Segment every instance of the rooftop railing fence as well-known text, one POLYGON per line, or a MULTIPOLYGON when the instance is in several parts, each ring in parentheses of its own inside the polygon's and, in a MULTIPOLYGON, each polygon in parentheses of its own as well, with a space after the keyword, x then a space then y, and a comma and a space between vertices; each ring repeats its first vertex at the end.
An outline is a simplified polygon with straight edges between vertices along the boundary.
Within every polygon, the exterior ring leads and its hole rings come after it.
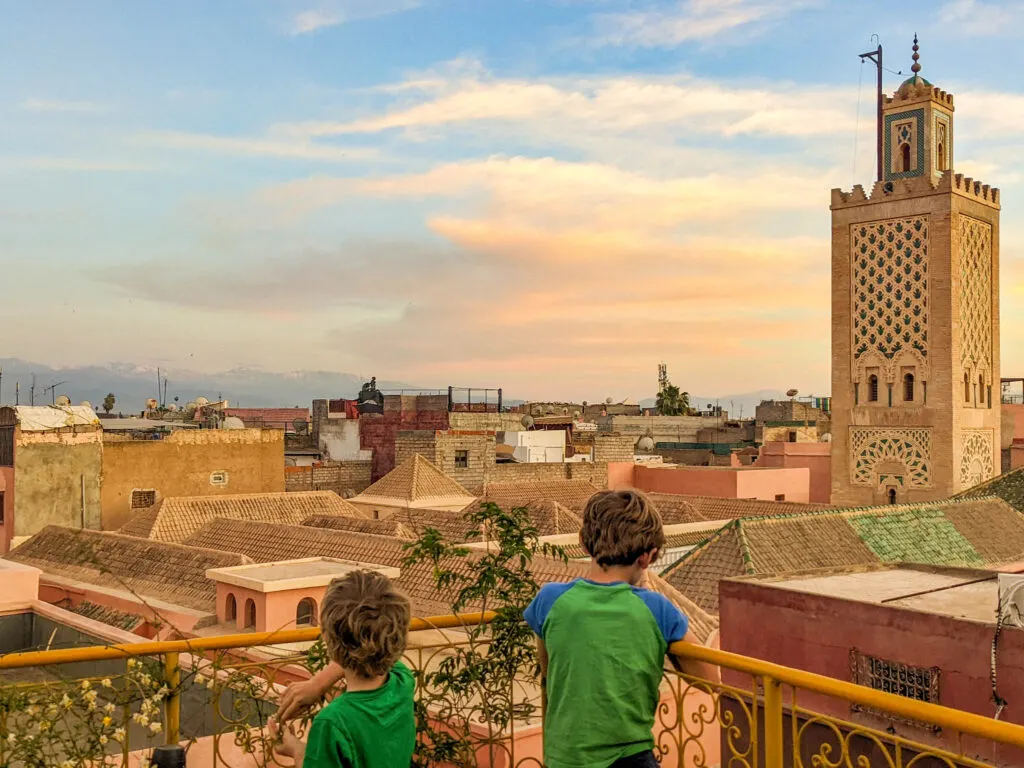
MULTIPOLYGON (((158 745, 184 745, 189 765, 265 766, 276 763, 266 725, 286 684, 308 676, 325 662, 317 628, 192 639, 8 654, 0 658, 0 766, 148 765, 158 745)), ((719 650, 676 642, 669 651, 678 657, 711 663, 723 669, 723 683, 693 678, 667 664, 654 734, 657 754, 663 766, 743 768, 874 768, 917 768, 1024 764, 1024 727, 719 650)), ((495 615, 476 613, 413 620, 405 660, 417 676, 417 710, 420 734, 416 765, 541 766, 543 694, 534 669, 524 668, 493 686, 471 667, 487 657, 490 633, 473 632, 495 615)))

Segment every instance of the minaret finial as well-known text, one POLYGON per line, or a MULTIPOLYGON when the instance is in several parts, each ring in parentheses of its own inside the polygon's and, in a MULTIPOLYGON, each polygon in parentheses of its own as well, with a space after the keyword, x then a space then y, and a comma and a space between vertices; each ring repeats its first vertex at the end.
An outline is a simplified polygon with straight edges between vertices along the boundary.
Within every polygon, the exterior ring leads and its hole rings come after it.
POLYGON ((911 69, 915 76, 920 72, 922 67, 919 63, 920 57, 918 51, 919 51, 918 38, 915 32, 912 50, 913 50, 912 58, 914 62, 911 69))

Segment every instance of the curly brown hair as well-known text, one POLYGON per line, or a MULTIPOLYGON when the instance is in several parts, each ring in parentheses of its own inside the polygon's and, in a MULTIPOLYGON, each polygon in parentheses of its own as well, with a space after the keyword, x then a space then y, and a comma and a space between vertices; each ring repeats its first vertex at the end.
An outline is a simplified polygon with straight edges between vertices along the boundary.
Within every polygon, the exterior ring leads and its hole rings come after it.
POLYGON ((411 615, 410 603, 407 597, 395 589, 388 577, 376 571, 360 570, 335 579, 329 584, 321 605, 322 636, 330 657, 344 668, 353 670, 362 677, 369 678, 386 674, 404 652, 411 615))
POLYGON ((661 550, 665 544, 663 522, 659 512, 641 491, 631 490, 605 491, 594 494, 588 501, 583 513, 583 524, 580 535, 583 548, 603 567, 634 564, 640 556, 653 550, 661 550))

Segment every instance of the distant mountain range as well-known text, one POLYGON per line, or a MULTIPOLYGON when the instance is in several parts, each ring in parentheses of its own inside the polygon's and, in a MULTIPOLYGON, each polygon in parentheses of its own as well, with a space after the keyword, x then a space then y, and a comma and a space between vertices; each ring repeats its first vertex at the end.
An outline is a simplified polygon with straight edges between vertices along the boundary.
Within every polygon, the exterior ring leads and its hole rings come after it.
MULTIPOLYGON (((351 398, 357 395, 365 379, 354 374, 319 371, 276 373, 254 368, 237 368, 220 373, 207 374, 176 369, 161 370, 161 376, 168 378, 167 401, 183 404, 200 396, 213 400, 227 398, 234 407, 268 407, 309 406, 314 398, 351 398)), ((142 411, 148 399, 157 397, 157 368, 126 363, 114 363, 103 366, 56 368, 12 358, 0 359, 0 404, 15 404, 17 383, 20 390, 18 401, 24 405, 30 403, 33 373, 35 377, 35 404, 50 404, 55 396, 66 395, 76 404, 86 400, 98 408, 108 392, 116 397, 115 411, 128 412, 142 411)), ((380 379, 376 385, 381 389, 414 389, 413 385, 380 379)))
MULTIPOLYGON (((227 398, 233 406, 262 407, 309 406, 314 398, 354 398, 366 379, 350 373, 322 371, 270 372, 257 368, 237 368, 221 373, 207 374, 176 369, 162 370, 160 375, 168 377, 167 400, 172 403, 175 397, 182 404, 201 396, 213 400, 227 398)), ((120 363, 97 366, 54 368, 13 358, 0 358, 0 404, 15 404, 17 383, 20 390, 18 399, 21 404, 30 404, 32 378, 35 374, 35 404, 50 404, 56 396, 66 395, 76 404, 86 400, 98 408, 108 392, 116 396, 115 411, 127 413, 143 410, 147 399, 157 396, 157 367, 120 363)), ((763 400, 785 398, 782 390, 761 390, 756 392, 718 396, 691 396, 691 407, 702 410, 716 403, 734 417, 753 417, 756 406, 763 400)), ((383 390, 406 389, 430 389, 397 381, 380 380, 377 387, 383 390)), ((641 407, 654 408, 654 397, 640 401, 641 407)), ((512 405, 523 401, 506 396, 505 402, 512 405)))

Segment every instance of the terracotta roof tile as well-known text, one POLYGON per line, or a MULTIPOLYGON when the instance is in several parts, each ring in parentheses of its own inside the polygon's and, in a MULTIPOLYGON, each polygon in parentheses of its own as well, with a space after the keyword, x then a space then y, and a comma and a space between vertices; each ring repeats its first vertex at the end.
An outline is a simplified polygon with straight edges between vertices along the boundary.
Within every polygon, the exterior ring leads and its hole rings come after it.
POLYGON ((355 503, 380 504, 391 502, 390 506, 427 506, 431 504, 456 505, 473 498, 471 494, 457 482, 449 477, 420 454, 415 455, 394 469, 353 499, 355 503))
POLYGON ((993 478, 974 487, 961 492, 956 498, 972 498, 994 496, 1001 498, 1020 512, 1024 513, 1024 468, 1019 468, 993 478))
POLYGON ((303 526, 372 534, 395 537, 408 540, 416 539, 416 532, 393 517, 380 520, 368 520, 343 517, 335 515, 327 515, 323 516, 313 516, 301 522, 303 526))
POLYGON ((527 512, 533 525, 541 536, 574 533, 578 533, 582 527, 582 520, 579 515, 571 511, 557 501, 549 499, 531 501, 526 507, 527 512))
MULTIPOLYGON (((464 513, 429 509, 403 509, 386 519, 393 520, 414 531, 416 538, 427 528, 433 528, 443 535, 449 542, 460 543, 469 540, 473 527, 465 518, 464 513)), ((482 537, 474 537, 478 540, 482 537)))
POLYGON ((507 509, 527 506, 531 501, 544 500, 556 501, 571 512, 581 514, 589 498, 600 490, 591 483, 581 480, 559 480, 531 483, 515 482, 487 483, 481 501, 496 503, 500 508, 507 509))
POLYGON ((197 610, 213 611, 215 607, 215 584, 206 577, 206 569, 241 565, 251 562, 240 554, 224 551, 214 551, 138 538, 115 533, 48 526, 6 555, 7 559, 40 568, 47 574, 114 589, 127 590, 197 610))
POLYGON ((73 606, 62 606, 64 609, 82 616, 129 632, 134 631, 137 627, 145 622, 145 618, 139 615, 122 611, 106 606, 93 603, 89 601, 83 601, 73 606))
POLYGON ((789 515, 834 509, 830 504, 805 503, 752 499, 730 499, 714 497, 651 493, 647 494, 661 513, 666 524, 781 515, 789 515))
POLYGON ((333 515, 358 518, 366 518, 364 514, 332 491, 309 491, 303 492, 241 494, 195 497, 172 497, 163 499, 154 509, 139 514, 122 528, 120 532, 161 541, 182 542, 211 520, 221 518, 297 524, 314 515, 333 515))
POLYGON ((1000 498, 977 499, 818 512, 799 515, 738 519, 664 571, 661 576, 708 611, 718 612, 718 580, 748 574, 771 575, 874 564, 885 562, 905 562, 938 565, 991 565, 1024 559, 1024 517, 1000 498))

